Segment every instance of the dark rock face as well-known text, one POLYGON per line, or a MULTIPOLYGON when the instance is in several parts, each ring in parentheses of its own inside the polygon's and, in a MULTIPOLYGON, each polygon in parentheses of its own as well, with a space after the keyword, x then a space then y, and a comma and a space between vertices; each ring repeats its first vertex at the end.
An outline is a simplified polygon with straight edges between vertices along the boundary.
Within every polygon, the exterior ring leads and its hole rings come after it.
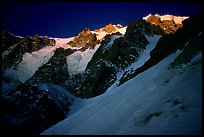
MULTIPOLYGON (((183 49, 185 44, 188 42, 192 41, 192 39, 197 39, 196 46, 192 49, 190 45, 190 47, 187 48, 186 46, 186 50, 183 52, 181 54, 177 59, 178 60, 182 60, 180 56, 183 56, 190 50, 188 48, 190 48, 191 50, 195 50, 190 54, 194 54, 201 50, 201 45, 202 43, 198 36, 201 32, 202 34, 202 21, 199 21, 202 16, 201 14, 197 16, 193 16, 183 21, 183 27, 178 29, 175 33, 171 34, 163 35, 165 36, 161 37, 157 43, 156 47, 150 52, 150 59, 142 66, 122 76, 122 77, 119 84, 120 85, 127 81, 128 80, 136 76, 140 73, 143 72, 151 67, 155 65, 163 59, 172 53, 178 50, 182 50, 183 49)), ((192 58, 192 56, 189 56, 189 58, 192 58)), ((175 65, 177 64, 172 63, 175 65)), ((179 62, 181 63, 183 61, 179 62)), ((174 61, 177 62, 179 61, 174 61)))
POLYGON ((22 38, 16 37, 10 34, 5 32, 3 38, 3 43, 4 51, 8 50, 8 54, 4 55, 2 58, 2 67, 5 68, 12 67, 10 66, 16 65, 22 61, 23 54, 27 52, 31 53, 32 52, 36 51, 46 46, 53 46, 55 45, 55 41, 54 39, 50 39, 46 37, 40 37, 37 35, 36 35, 32 37, 24 37, 22 38), (11 37, 11 41, 9 40, 11 37))
POLYGON ((191 61, 191 59, 201 51, 202 51, 202 40, 203 34, 201 34, 196 36, 190 40, 189 41, 184 47, 183 51, 179 54, 176 58, 169 66, 169 68, 176 68, 183 67, 180 65, 185 64, 186 64, 191 61))
POLYGON ((71 81, 66 81, 65 86, 72 94, 78 97, 83 98, 89 98, 94 97, 101 94, 105 92, 109 86, 113 84, 113 83, 116 79, 117 69, 111 63, 103 61, 100 61, 95 64, 97 66, 93 66, 88 70, 81 74, 77 74, 71 77, 70 80, 71 81))
POLYGON ((79 48, 81 47, 83 51, 86 49, 91 48, 89 49, 94 49, 94 48, 96 45, 98 41, 97 40, 96 34, 91 33, 90 29, 88 28, 86 28, 86 29, 79 33, 73 40, 73 41, 68 42, 67 44, 68 44, 73 47, 79 47, 79 48))
POLYGON ((12 135, 37 135, 39 134, 46 129, 60 121, 64 119, 69 111, 71 105, 73 101, 73 99, 67 97, 65 93, 57 93, 53 91, 42 90, 37 87, 39 86, 33 86, 25 84, 21 84, 17 89, 7 95, 7 97, 2 99, 2 107, 1 107, 3 111, 2 116, 2 126, 3 124, 2 130, 3 134, 12 135), (55 97, 58 96, 57 98, 55 97))
POLYGON ((123 26, 119 24, 117 24, 114 28, 113 23, 112 25, 111 23, 107 25, 100 29, 96 29, 93 31, 98 32, 101 30, 102 31, 108 32, 107 33, 111 34, 116 32, 116 27, 118 29, 123 28, 123 26))
POLYGON ((98 49, 94 54, 92 58, 88 64, 86 70, 83 74, 74 75, 65 85, 68 90, 72 93, 78 97, 87 98, 93 97, 99 95, 103 93, 115 82, 118 71, 123 69, 128 66, 132 63, 136 61, 139 56, 140 52, 145 49, 148 42, 144 34, 149 34, 160 33, 161 29, 155 26, 151 27, 151 24, 144 21, 140 21, 132 23, 128 27, 125 36, 120 38, 121 34, 119 33, 115 33, 106 35, 104 39, 101 43, 101 45, 98 49), (113 44, 110 44, 111 40, 113 44), (113 38, 115 39, 113 43, 113 38))
POLYGON ((160 26, 163 30, 164 30, 165 34, 171 34, 176 32, 178 28, 181 28, 182 26, 182 24, 177 24, 172 20, 165 20, 161 21, 159 17, 153 15, 149 17, 148 17, 146 21, 151 23, 152 24, 160 26))
MULTIPOLYGON (((126 32, 124 36, 117 39, 116 38, 112 45, 108 48, 108 44, 111 40, 111 37, 114 37, 115 35, 122 36, 118 33, 114 33, 110 35, 110 34, 105 36, 105 38, 101 43, 101 45, 97 51, 96 51, 91 60, 88 64, 86 70, 90 68, 92 65, 95 66, 94 63, 95 62, 100 59, 105 60, 112 63, 113 64, 118 68, 121 69, 123 69, 135 61, 138 57, 140 52, 145 49, 147 44, 149 43, 144 35, 144 34, 148 33, 149 35, 151 31, 150 32, 151 27, 145 27, 145 24, 147 24, 151 26, 152 25, 147 23, 143 20, 136 22, 128 25, 126 32)), ((155 32, 156 34, 156 29, 155 32)), ((154 32, 153 30, 152 33, 154 32)))
POLYGON ((126 35, 128 36, 129 34, 131 38, 131 34, 134 33, 135 30, 142 32, 144 34, 152 36, 155 35, 164 35, 165 33, 164 31, 160 26, 156 25, 150 23, 145 21, 146 20, 140 19, 142 20, 138 20, 129 24, 128 25, 126 32, 125 36, 126 35))
POLYGON ((162 29, 158 26, 153 25, 145 20, 139 20, 129 24, 127 28, 126 32, 124 36, 118 32, 112 33, 116 30, 114 26, 110 24, 103 28, 104 32, 107 28, 107 30, 110 34, 106 35, 102 41, 101 40, 101 45, 98 49, 94 54, 92 58, 88 64, 86 70, 83 74, 79 74, 75 75, 65 82, 66 88, 72 93, 78 97, 84 98, 88 98, 93 97, 99 95, 103 93, 114 83, 116 79, 116 75, 118 71, 123 69, 131 64, 136 61, 139 56, 140 52, 144 50, 149 42, 147 40, 144 34, 153 36, 154 34, 163 35, 164 33, 162 29), (113 28, 115 29, 110 29, 113 28))
POLYGON ((17 44, 18 43, 23 39, 19 37, 15 37, 14 35, 7 31, 2 31, 2 49, 1 47, 3 53, 6 49, 7 49, 13 45, 17 44))
POLYGON ((69 74, 67 68, 67 66, 66 57, 75 52, 73 51, 75 50, 69 49, 57 48, 54 54, 48 62, 39 68, 38 69, 32 77, 28 80, 26 82, 31 84, 40 83, 51 83, 61 85, 63 86, 65 81, 68 79, 69 79, 69 74))
POLYGON ((154 24, 158 25, 162 23, 162 22, 159 17, 152 15, 153 16, 149 16, 146 21, 151 23, 154 24))

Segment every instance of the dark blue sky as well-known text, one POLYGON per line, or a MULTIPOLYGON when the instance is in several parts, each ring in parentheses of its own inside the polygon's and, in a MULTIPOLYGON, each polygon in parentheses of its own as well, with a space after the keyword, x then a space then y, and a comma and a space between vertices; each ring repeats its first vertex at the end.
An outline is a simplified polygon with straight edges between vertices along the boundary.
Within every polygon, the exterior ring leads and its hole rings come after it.
POLYGON ((3 29, 8 30, 16 35, 23 36, 32 36, 38 34, 43 36, 56 37, 60 37, 64 38, 74 36, 87 27, 88 27, 92 30, 103 27, 109 23, 117 24, 126 25, 131 22, 135 21, 149 14, 149 13, 154 14, 158 13, 159 15, 170 14, 180 16, 189 16, 194 15, 201 11, 202 7, 200 3, 186 2, 57 2, 31 2, 5 3, 4 1, 2 11, 2 21, 3 29))

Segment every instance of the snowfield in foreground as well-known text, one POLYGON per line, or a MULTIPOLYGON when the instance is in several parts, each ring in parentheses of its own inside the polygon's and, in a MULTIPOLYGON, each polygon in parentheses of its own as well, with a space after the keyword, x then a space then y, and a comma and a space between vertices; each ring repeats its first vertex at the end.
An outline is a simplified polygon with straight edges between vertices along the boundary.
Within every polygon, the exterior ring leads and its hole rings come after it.
POLYGON ((97 134, 113 135, 118 134, 192 134, 202 134, 202 75, 202 63, 192 64, 201 60, 202 60, 202 53, 198 54, 191 62, 181 68, 173 69, 168 69, 168 65, 172 62, 181 51, 174 53, 164 59, 156 65, 118 87, 108 89, 104 94, 90 99, 76 100, 72 106, 71 111, 68 117, 54 126, 41 133, 43 135, 58 135, 81 134, 88 134, 92 135, 97 134))

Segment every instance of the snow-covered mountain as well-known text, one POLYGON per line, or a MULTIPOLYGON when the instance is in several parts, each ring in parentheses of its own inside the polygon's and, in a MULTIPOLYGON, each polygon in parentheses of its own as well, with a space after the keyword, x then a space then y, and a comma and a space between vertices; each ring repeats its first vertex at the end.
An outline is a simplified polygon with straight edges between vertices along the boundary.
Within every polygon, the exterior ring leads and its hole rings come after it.
POLYGON ((159 14, 155 14, 155 15, 150 14, 145 17, 143 17, 143 19, 148 20, 148 18, 154 16, 158 17, 161 21, 166 20, 171 20, 175 22, 177 24, 182 24, 182 21, 190 17, 186 16, 176 16, 167 14, 167 15, 160 16, 159 14))
POLYGON ((163 32, 166 34, 174 33, 178 28, 182 27, 182 21, 190 17, 184 16, 180 17, 182 16, 165 15, 161 16, 157 14, 153 15, 150 14, 145 17, 143 17, 144 21, 145 19, 146 21, 152 23, 150 24, 159 25, 162 29, 166 30, 163 32))
POLYGON ((109 24, 100 29, 92 30, 86 28, 76 36, 69 38, 51 38, 43 36, 23 37, 16 36, 8 32, 3 32, 2 71, 3 118, 4 132, 11 131, 15 134, 27 135, 46 134, 141 134, 202 134, 202 113, 201 109, 202 91, 201 78, 202 70, 202 38, 203 34, 201 25, 200 16, 184 17, 179 17, 171 15, 150 15, 131 23, 124 27, 119 24, 115 25, 109 24))

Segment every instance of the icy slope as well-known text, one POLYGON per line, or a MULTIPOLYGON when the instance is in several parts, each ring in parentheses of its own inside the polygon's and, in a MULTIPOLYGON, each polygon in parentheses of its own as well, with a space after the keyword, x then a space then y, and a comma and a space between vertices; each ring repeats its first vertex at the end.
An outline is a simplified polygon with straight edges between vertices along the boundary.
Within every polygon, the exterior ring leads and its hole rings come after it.
POLYGON ((91 59, 93 55, 99 47, 101 45, 99 44, 97 45, 96 45, 94 49, 88 49, 82 52, 83 51, 77 51, 67 57, 67 61, 68 71, 70 75, 71 75, 84 72, 88 63, 91 59))
POLYGON ((201 83, 202 65, 197 62, 202 60, 202 53, 198 54, 191 62, 179 69, 168 69, 168 66, 181 51, 172 54, 153 67, 130 80, 124 84, 116 88, 107 90, 104 94, 91 99, 84 100, 80 100, 71 107, 72 113, 69 117, 42 133, 42 135, 57 135, 80 134, 201 134, 202 132, 202 87, 201 83))
POLYGON ((61 47, 66 49, 69 48, 74 48, 66 44, 75 38, 73 37, 70 38, 54 38, 54 39, 56 42, 56 46, 55 47, 57 48, 61 47))
POLYGON ((48 62, 50 58, 54 55, 55 47, 49 46, 44 48, 43 48, 37 51, 30 53, 25 53, 21 62, 16 66, 14 67, 13 65, 12 67, 5 70, 5 72, 4 76, 9 78, 10 80, 8 83, 2 82, 2 87, 3 91, 4 91, 15 88, 19 84, 24 82, 28 79, 31 78, 38 69, 39 67, 48 62))

